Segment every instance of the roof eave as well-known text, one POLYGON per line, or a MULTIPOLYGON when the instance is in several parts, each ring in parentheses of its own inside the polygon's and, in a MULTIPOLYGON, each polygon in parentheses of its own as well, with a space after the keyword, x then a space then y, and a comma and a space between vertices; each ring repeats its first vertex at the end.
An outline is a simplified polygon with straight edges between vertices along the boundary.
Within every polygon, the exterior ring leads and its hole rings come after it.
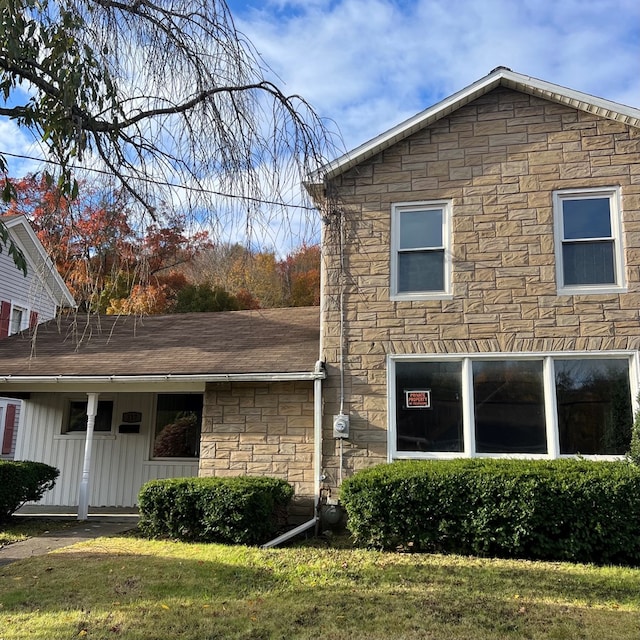
POLYGON ((49 384, 77 384, 81 383, 92 384, 160 384, 164 382, 191 382, 196 383, 219 382, 267 382, 300 381, 323 379, 327 376, 324 369, 316 367, 314 371, 284 372, 262 373, 263 372, 212 374, 165 374, 143 375, 0 375, 0 385, 49 384))
POLYGON ((6 227, 28 258, 32 269, 38 269, 40 264, 47 271, 43 275, 43 281, 59 306, 75 308, 77 306, 73 297, 35 233, 25 217, 21 215, 2 220, 6 227))
POLYGON ((636 127, 640 127, 640 110, 524 75, 500 67, 491 73, 433 106, 421 112, 327 164, 312 174, 305 186, 311 194, 317 193, 320 186, 363 162, 416 132, 430 125, 499 86, 503 86, 562 104, 636 127))

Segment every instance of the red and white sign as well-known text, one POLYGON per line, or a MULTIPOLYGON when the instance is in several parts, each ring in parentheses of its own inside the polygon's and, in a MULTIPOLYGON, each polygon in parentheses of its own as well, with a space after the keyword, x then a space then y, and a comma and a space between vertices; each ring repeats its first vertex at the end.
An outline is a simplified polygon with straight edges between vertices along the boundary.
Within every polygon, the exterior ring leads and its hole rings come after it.
POLYGON ((405 398, 405 407, 408 409, 426 409, 431 408, 431 389, 427 390, 404 390, 405 398))

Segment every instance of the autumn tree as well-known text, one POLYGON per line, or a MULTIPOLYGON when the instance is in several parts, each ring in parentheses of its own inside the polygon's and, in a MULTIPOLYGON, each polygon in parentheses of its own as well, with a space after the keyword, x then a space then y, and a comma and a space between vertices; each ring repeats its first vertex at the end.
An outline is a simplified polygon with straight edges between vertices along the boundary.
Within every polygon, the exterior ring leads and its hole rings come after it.
POLYGON ((15 198, 1 209, 0 213, 25 215, 30 221, 39 238, 80 305, 95 311, 117 313, 158 313, 164 311, 179 289, 187 283, 184 276, 172 273, 171 269, 192 259, 198 249, 207 245, 208 237, 206 233, 200 232, 188 235, 184 219, 179 216, 167 217, 168 227, 159 227, 156 223, 144 229, 135 229, 131 226, 130 199, 121 193, 101 190, 98 186, 81 184, 78 194, 73 200, 58 188, 51 186, 42 175, 32 175, 13 183, 15 198))
MULTIPOLYGON (((162 215, 178 211, 196 213, 207 223, 225 225, 238 216, 254 221, 278 211, 285 217, 290 203, 282 196, 325 160, 329 137, 323 123, 302 97, 285 95, 271 79, 268 67, 236 27, 225 0, 135 0, 8 0, 0 3, 0 114, 32 132, 50 159, 59 167, 58 186, 73 200, 77 195, 76 173, 83 165, 115 177, 123 191, 160 225, 166 227, 162 215)), ((15 197, 12 181, 4 180, 3 199, 15 197)), ((0 223, 0 247, 8 241, 0 223)), ((6 162, 0 152, 0 173, 7 170, 6 162)))

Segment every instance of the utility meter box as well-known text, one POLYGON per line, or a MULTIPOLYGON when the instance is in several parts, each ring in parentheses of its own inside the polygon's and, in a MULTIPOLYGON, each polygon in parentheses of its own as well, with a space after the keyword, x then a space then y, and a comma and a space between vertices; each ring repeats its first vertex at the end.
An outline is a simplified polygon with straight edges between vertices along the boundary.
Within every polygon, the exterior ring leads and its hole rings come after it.
POLYGON ((349 416, 344 414, 339 414, 334 416, 333 421, 333 437, 345 439, 349 437, 349 416))

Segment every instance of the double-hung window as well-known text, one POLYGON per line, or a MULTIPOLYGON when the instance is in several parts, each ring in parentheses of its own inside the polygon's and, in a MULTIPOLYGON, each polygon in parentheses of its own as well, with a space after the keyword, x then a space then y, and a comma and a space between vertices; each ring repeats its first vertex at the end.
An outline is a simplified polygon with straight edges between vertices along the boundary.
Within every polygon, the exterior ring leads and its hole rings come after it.
POLYGON ((604 293, 625 289, 624 273, 619 189, 615 188, 571 190, 558 191, 554 194, 554 198, 558 292, 562 294, 604 293))
POLYGON ((392 214, 391 299, 422 299, 447 297, 451 292, 450 227, 451 207, 450 201, 428 201, 430 202, 398 203, 392 206, 392 214))

